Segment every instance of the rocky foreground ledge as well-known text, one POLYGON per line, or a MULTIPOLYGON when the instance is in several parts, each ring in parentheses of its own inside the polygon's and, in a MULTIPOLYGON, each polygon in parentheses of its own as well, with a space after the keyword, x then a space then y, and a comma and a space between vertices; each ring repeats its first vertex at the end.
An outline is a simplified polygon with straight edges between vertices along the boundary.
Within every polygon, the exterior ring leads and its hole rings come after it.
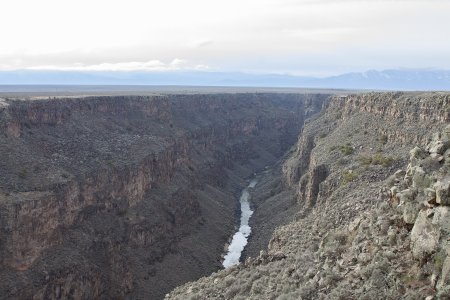
POLYGON ((425 287, 429 285, 429 298, 436 294, 439 299, 447 299, 450 295, 450 142, 450 126, 446 126, 445 131, 434 134, 432 141, 423 148, 416 147, 410 151, 410 161, 406 171, 400 170, 396 172, 392 179, 396 182, 390 190, 391 204, 402 215, 405 226, 413 226, 409 236, 410 255, 417 261, 411 265, 420 268, 420 275, 425 287))
MULTIPOLYGON (((395 93, 372 93, 345 97, 335 97, 327 106, 323 113, 306 125, 296 147, 292 148, 283 164, 279 175, 284 181, 284 187, 272 191, 268 202, 290 189, 291 201, 296 201, 295 216, 274 231, 267 249, 237 266, 182 286, 167 295, 166 299, 425 299, 450 299, 450 148, 449 139, 450 95, 443 93, 413 94, 395 93)), ((254 215, 258 219, 258 207, 254 215)), ((272 215, 280 213, 273 209, 272 215)))

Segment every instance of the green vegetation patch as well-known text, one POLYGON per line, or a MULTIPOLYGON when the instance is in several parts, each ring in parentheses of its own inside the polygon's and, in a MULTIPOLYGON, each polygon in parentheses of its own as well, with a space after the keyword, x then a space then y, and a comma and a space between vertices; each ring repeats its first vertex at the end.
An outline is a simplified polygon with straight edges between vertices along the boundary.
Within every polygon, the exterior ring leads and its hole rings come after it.
POLYGON ((18 174, 18 175, 21 179, 25 179, 28 175, 28 171, 26 169, 22 169, 18 174))
POLYGON ((395 161, 393 157, 389 156, 385 156, 380 153, 377 153, 373 156, 362 156, 358 158, 358 162, 359 161, 361 165, 369 166, 370 165, 380 165, 386 167, 388 167, 392 165, 394 161, 395 161))
POLYGON ((441 271, 446 257, 446 253, 444 249, 442 249, 442 250, 436 253, 435 254, 433 258, 435 270, 440 272, 441 271))
POLYGON ((353 154, 354 150, 354 149, 350 144, 347 144, 339 146, 339 148, 340 152, 344 154, 345 155, 349 155, 353 154))
POLYGON ((346 184, 353 181, 358 177, 356 173, 354 171, 350 170, 347 170, 342 173, 342 183, 345 184, 346 184))

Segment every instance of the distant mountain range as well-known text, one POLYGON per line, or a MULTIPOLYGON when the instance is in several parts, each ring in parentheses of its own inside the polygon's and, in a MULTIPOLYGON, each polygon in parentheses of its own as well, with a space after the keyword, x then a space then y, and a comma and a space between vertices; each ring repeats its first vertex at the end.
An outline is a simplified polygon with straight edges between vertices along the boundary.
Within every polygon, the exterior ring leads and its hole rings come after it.
POLYGON ((274 74, 256 74, 224 72, 190 71, 155 72, 107 72, 55 71, 33 71, 29 70, 17 71, 0 71, 0 85, 160 85, 210 86, 263 87, 284 87, 350 89, 393 90, 450 90, 450 70, 422 69, 395 69, 379 71, 373 70, 365 72, 350 73, 322 78, 274 74))

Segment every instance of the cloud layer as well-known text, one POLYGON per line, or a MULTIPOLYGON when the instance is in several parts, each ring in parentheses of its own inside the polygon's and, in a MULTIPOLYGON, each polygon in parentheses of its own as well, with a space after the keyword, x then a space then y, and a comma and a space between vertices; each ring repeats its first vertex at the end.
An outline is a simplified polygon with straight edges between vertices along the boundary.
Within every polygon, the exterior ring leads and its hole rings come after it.
POLYGON ((450 20, 448 16, 450 1, 442 0, 234 0, 225 1, 195 0, 190 1, 174 0, 131 0, 127 1, 111 0, 66 0, 3 0, 1 6, 3 14, 0 20, 0 70, 26 69, 89 70, 167 70, 207 68, 224 71, 237 71, 324 75, 377 68, 381 69, 401 67, 421 68, 425 67, 450 68, 450 20), (184 63, 177 63, 177 58, 184 63))
POLYGON ((165 63, 159 60, 153 60, 142 62, 136 61, 130 62, 104 63, 88 65, 79 63, 71 65, 41 65, 24 68, 27 70, 46 70, 69 71, 111 71, 115 72, 120 71, 168 71, 191 70, 197 70, 201 71, 210 69, 207 65, 191 65, 185 60, 176 58, 169 63, 165 63))

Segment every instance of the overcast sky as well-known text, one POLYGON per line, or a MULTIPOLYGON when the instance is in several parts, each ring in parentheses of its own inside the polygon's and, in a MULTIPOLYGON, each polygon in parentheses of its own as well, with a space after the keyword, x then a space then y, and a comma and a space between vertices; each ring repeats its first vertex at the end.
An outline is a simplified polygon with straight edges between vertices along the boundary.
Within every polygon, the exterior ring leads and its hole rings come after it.
POLYGON ((0 0, 0 70, 32 69, 83 70, 191 70, 238 71, 256 73, 286 73, 300 75, 326 75, 371 69, 406 68, 450 68, 450 0, 229 0, 225 1, 209 0, 122 0, 0 0))

